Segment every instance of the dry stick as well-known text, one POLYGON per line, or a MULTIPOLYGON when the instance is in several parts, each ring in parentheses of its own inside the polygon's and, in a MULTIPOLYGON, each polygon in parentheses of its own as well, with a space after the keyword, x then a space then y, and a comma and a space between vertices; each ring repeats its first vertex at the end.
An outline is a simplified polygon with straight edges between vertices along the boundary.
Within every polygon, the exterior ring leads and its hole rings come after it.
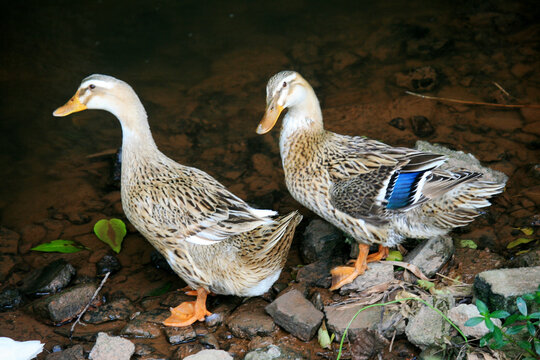
POLYGON ((502 104, 490 103, 471 101, 437 97, 425 95, 420 94, 409 91, 404 92, 408 94, 426 99, 441 101, 451 102, 456 103, 474 105, 480 105, 496 107, 513 108, 540 108, 540 104, 502 104))
POLYGON ((75 327, 87 310, 101 289, 108 278, 110 274, 110 271, 105 274, 105 275, 99 286, 86 306, 78 316, 76 322, 72 325, 69 338, 71 339, 75 327))

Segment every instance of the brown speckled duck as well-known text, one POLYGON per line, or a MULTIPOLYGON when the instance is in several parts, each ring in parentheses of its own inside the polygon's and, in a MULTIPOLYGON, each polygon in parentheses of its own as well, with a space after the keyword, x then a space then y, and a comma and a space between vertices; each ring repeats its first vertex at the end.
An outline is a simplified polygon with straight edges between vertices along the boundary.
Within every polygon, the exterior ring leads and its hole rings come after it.
POLYGON ((389 246, 394 246, 406 238, 427 238, 447 233, 453 228, 466 225, 481 213, 481 209, 490 205, 488 198, 504 190, 505 182, 486 181, 480 172, 447 166, 445 156, 401 147, 394 147, 363 137, 342 135, 324 130, 321 108, 311 85, 299 74, 293 71, 283 71, 270 78, 267 87, 267 106, 264 116, 257 129, 257 133, 264 134, 272 129, 284 109, 288 110, 284 116, 279 143, 287 188, 296 200, 343 231, 351 235, 359 244, 359 255, 353 266, 341 266, 332 270, 332 290, 351 282, 366 270, 368 262, 380 260, 387 255, 389 246), (379 244, 379 252, 368 256, 369 244, 379 244))
POLYGON ((171 310, 172 314, 163 324, 170 326, 186 326, 210 314, 206 308, 206 298, 208 293, 243 296, 255 296, 263 294, 277 280, 284 265, 292 241, 295 228, 302 218, 296 211, 274 219, 275 211, 255 209, 230 192, 219 182, 203 171, 177 163, 159 151, 152 137, 145 110, 134 90, 126 83, 113 77, 95 74, 84 79, 76 93, 67 103, 54 112, 54 116, 64 116, 87 109, 99 109, 108 111, 117 117, 121 124, 123 136, 122 145, 121 196, 125 215, 134 226, 166 259, 172 268, 197 294, 196 301, 183 303, 171 310))

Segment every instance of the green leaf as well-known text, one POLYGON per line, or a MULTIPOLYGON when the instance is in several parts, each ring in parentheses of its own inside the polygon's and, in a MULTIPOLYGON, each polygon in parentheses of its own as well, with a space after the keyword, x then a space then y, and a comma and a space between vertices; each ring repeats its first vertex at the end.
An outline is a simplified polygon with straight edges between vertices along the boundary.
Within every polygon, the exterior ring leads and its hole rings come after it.
POLYGON ((477 325, 484 321, 484 318, 482 317, 473 317, 469 319, 464 323, 465 326, 472 327, 477 325))
POLYGON ((478 299, 476 301, 476 305, 480 313, 480 314, 485 315, 489 313, 489 310, 487 306, 482 300, 478 299))
POLYGON ((401 261, 403 260, 403 256, 402 255, 399 251, 393 250, 391 251, 389 251, 389 255, 387 256, 386 260, 393 261, 401 261))
POLYGON ((528 293, 530 294, 525 294, 521 296, 525 299, 523 300, 529 301, 534 300, 535 296, 535 294, 534 294, 528 293))
POLYGON ((321 347, 327 349, 331 349, 331 343, 332 341, 323 321, 323 325, 319 328, 318 333, 318 341, 321 347))
POLYGON ((71 240, 66 240, 58 239, 50 242, 41 244, 35 247, 31 248, 31 250, 45 252, 73 253, 83 250, 89 250, 88 248, 76 242, 71 240))
POLYGON ((525 350, 531 351, 532 349, 530 348, 532 348, 530 343, 526 341, 521 340, 523 341, 518 341, 518 343, 519 347, 520 347, 525 350))
POLYGON ((536 312, 534 313, 533 313, 528 316, 530 320, 531 319, 540 319, 540 312, 536 312))
POLYGON ((518 297, 516 301, 516 302, 518 309, 522 315, 527 316, 527 307, 526 303, 524 299, 520 297, 518 297))
POLYGON ((166 282, 166 283, 159 287, 149 292, 146 296, 150 296, 150 297, 163 295, 169 291, 172 285, 171 282, 166 282))
POLYGON ((488 333, 481 338, 479 343, 480 347, 482 347, 486 346, 493 336, 493 333, 491 332, 489 333, 488 333))
POLYGON ((429 290, 435 286, 435 284, 434 283, 427 280, 417 280, 418 285, 426 290, 429 290))
POLYGON ((534 327, 530 321, 527 321, 526 325, 530 335, 533 336, 534 336, 536 331, 534 327))
POLYGON ((103 219, 97 222, 94 227, 94 232, 99 239, 104 242, 108 244, 116 253, 120 253, 122 242, 127 232, 125 223, 119 219, 113 219, 109 220, 103 219))
POLYGON ((497 310, 493 312, 490 315, 491 318, 499 318, 497 319, 505 318, 511 315, 507 311, 501 310, 497 310))
POLYGON ((524 325, 517 325, 512 327, 511 327, 507 329, 506 334, 510 335, 514 335, 522 331, 525 327, 524 325))
POLYGON ((535 351, 539 356, 540 354, 540 340, 536 339, 534 339, 534 343, 535 351))
POLYGON ((524 227, 526 228, 518 228, 522 233, 528 236, 532 235, 534 232, 534 230, 533 229, 529 227, 524 227))
POLYGON ((511 249, 518 246, 522 244, 526 244, 532 241, 534 241, 534 239, 523 238, 519 238, 511 242, 507 245, 507 249, 511 249))
POLYGON ((520 316, 520 314, 518 313, 514 313, 506 319, 503 325, 503 327, 507 327, 516 322, 520 316))
POLYGON ((485 324, 489 331, 492 332, 493 332, 495 327, 493 323, 490 318, 485 318, 485 324))
POLYGON ((504 345, 503 336, 501 329, 499 327, 495 327, 493 331, 494 337, 495 342, 499 345, 502 346, 504 345))
POLYGON ((477 245, 473 240, 460 240, 460 245, 462 248, 466 248, 477 249, 478 246, 477 245))

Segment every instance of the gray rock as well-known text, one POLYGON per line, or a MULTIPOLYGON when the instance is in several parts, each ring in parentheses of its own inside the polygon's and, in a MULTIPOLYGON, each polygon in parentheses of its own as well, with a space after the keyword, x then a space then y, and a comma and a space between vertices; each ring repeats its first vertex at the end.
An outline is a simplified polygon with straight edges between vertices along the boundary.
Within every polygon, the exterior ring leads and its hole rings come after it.
POLYGON ((206 325, 210 327, 221 325, 225 320, 234 310, 241 303, 242 299, 240 297, 229 296, 225 297, 220 297, 221 302, 214 308, 212 310, 212 315, 206 316, 205 321, 206 325))
POLYGON ((452 256, 454 252, 454 247, 452 239, 448 236, 437 236, 421 243, 414 249, 405 256, 404 261, 417 266, 422 271, 425 276, 430 277, 434 276, 452 256))
POLYGON ((73 266, 62 259, 59 259, 52 262, 43 268, 34 270, 23 280, 23 284, 20 289, 23 293, 31 295, 40 295, 54 293, 59 291, 69 284, 76 271, 73 266))
POLYGON ((84 360, 84 353, 82 345, 78 344, 59 352, 55 352, 47 355, 46 360, 84 360))
POLYGON ((137 319, 132 320, 122 328, 120 334, 124 336, 136 338, 156 338, 161 336, 161 326, 154 323, 148 322, 144 320, 136 318, 137 319))
POLYGON ((99 276, 104 275, 109 272, 112 274, 116 273, 122 269, 122 266, 118 259, 112 254, 107 254, 101 258, 96 264, 96 274, 99 276))
POLYGON ((303 355, 293 350, 283 347, 279 347, 275 345, 270 345, 267 347, 262 349, 258 349, 250 352, 245 355, 244 360, 301 360, 306 359, 303 355))
POLYGON ((188 355, 190 356, 185 357, 185 360, 233 360, 232 356, 231 356, 225 351, 221 350, 209 349, 205 349, 193 355, 188 355))
POLYGON ((311 263, 320 259, 329 258, 339 244, 340 247, 342 243, 342 233, 332 225, 327 222, 320 219, 315 219, 309 223, 304 232, 301 245, 301 253, 303 260, 307 263, 311 263))
MULTIPOLYGON (((405 324, 404 317, 398 312, 394 311, 389 308, 382 309, 382 307, 374 307, 363 310, 359 313, 351 324, 348 330, 348 337, 353 334, 363 333, 364 330, 375 330, 386 336, 391 337, 395 330, 397 335, 403 334, 405 330, 405 324)), ((327 326, 329 331, 336 334, 336 340, 340 340, 348 324, 358 311, 366 305, 356 305, 348 304, 337 306, 326 306, 324 310, 327 320, 327 326)))
POLYGON ((87 323, 98 324, 116 320, 125 320, 129 319, 131 315, 135 312, 135 308, 127 298, 122 298, 113 301, 107 304, 101 306, 96 309, 89 309, 83 317, 83 321, 87 323))
POLYGON ((85 283, 74 286, 54 295, 53 295, 37 300, 30 305, 30 309, 37 317, 46 322, 51 322, 56 325, 70 320, 76 317, 90 301, 97 288, 95 284, 89 283, 85 283))
MULTIPOLYGON (((471 336, 476 338, 480 338, 489 332, 484 322, 481 323, 473 327, 465 326, 464 323, 471 318, 481 316, 476 306, 471 304, 460 304, 460 305, 449 310, 448 315, 449 319, 453 321, 460 329, 466 336, 471 336)), ((500 327, 501 323, 500 319, 492 319, 495 325, 500 327)))
POLYGON ((310 286, 313 286, 325 288, 329 288, 331 284, 331 277, 330 270, 334 267, 338 266, 342 264, 340 258, 331 258, 333 259, 324 258, 300 268, 297 273, 296 280, 310 286))
MULTIPOLYGON (((491 311, 498 310, 505 310, 511 313, 517 311, 516 300, 519 296, 529 293, 533 293, 537 290, 540 283, 540 266, 528 268, 501 269, 486 271, 479 274, 475 277, 474 286, 474 290, 475 296, 487 304, 491 311)), ((530 312, 538 311, 538 306, 533 304, 533 300, 526 303, 530 312)))
POLYGON ((350 341, 350 350, 354 357, 355 360, 367 360, 371 358, 375 355, 381 352, 389 343, 389 341, 376 331, 364 329, 359 331, 351 334, 352 339, 350 341))
POLYGON ((242 305, 232 313, 228 320, 228 326, 232 333, 237 337, 246 339, 250 339, 256 336, 269 336, 276 328, 276 327, 271 317, 266 314, 264 310, 267 304, 264 300, 256 298, 252 298, 242 305))
POLYGON ((190 342, 192 343, 187 343, 177 347, 177 349, 171 358, 171 360, 185 360, 188 356, 196 354, 201 351, 204 350, 201 344, 197 342, 190 342))
POLYGON ((22 294, 16 289, 10 288, 6 288, 0 292, 0 312, 10 310, 18 307, 22 302, 22 294))
POLYGON ((15 255, 17 254, 18 244, 20 239, 20 235, 14 231, 0 225, 0 253, 5 254, 10 254, 15 255))
POLYGON ((344 285, 340 290, 340 294, 346 294, 352 292, 360 292, 369 288, 376 285, 394 280, 394 266, 383 262, 377 262, 375 263, 370 263, 365 273, 358 277, 351 283, 344 285))
POLYGON ((439 314, 430 308, 424 305, 420 309, 417 314, 410 318, 405 331, 408 340, 415 345, 422 349, 424 349, 432 345, 438 345, 444 343, 444 337, 448 335, 450 331, 450 324, 445 321, 439 314))
POLYGON ((444 155, 448 157, 446 164, 450 167, 466 168, 473 171, 478 172, 483 174, 482 180, 504 183, 508 180, 508 176, 501 172, 481 165, 480 161, 471 154, 465 153, 461 151, 455 151, 439 145, 434 145, 424 141, 417 141, 415 147, 417 149, 421 151, 432 152, 432 153, 444 155))
POLYGON ((305 341, 309 341, 314 336, 321 324, 324 317, 323 313, 315 308, 313 304, 306 299, 298 290, 292 290, 279 297, 273 302, 266 307, 266 310, 272 317, 277 324, 295 336, 305 341))
POLYGON ((90 352, 89 359, 96 360, 129 360, 135 351, 135 345, 130 341, 121 337, 108 336, 106 333, 100 332, 97 338, 96 343, 90 352))
POLYGON ((187 326, 183 327, 169 327, 165 328, 165 333, 168 340, 170 344, 175 345, 191 341, 195 339, 197 335, 194 330, 192 326, 187 326))
POLYGON ((205 348, 210 349, 220 349, 219 342, 214 334, 210 333, 208 333, 199 337, 199 341, 205 348))

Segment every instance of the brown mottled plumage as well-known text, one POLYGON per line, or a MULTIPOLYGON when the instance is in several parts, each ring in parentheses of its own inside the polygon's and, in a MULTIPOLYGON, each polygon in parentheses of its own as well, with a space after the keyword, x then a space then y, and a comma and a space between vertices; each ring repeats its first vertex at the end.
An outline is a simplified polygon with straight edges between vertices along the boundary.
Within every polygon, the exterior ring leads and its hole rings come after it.
POLYGON ((373 243, 380 244, 380 253, 369 257, 367 261, 374 261, 384 257, 387 252, 385 247, 399 244, 405 237, 424 238, 445 234, 455 227, 466 225, 481 213, 479 209, 490 205, 487 199, 503 190, 505 183, 482 180, 483 174, 465 169, 452 168, 445 163, 446 158, 441 155, 400 147, 394 147, 363 137, 342 135, 324 130, 321 108, 313 89, 301 75, 292 71, 283 71, 273 76, 267 84, 267 106, 265 114, 257 129, 258 134, 264 134, 272 129, 284 109, 288 110, 284 116, 280 139, 280 149, 287 188, 295 199, 337 227, 351 235, 360 245, 360 255, 354 267, 338 267, 332 271, 333 279, 332 289, 336 289, 351 281, 365 270, 368 245, 373 243))
POLYGON ((203 319, 208 313, 205 307, 206 293, 213 292, 219 294, 245 296, 255 296, 263 294, 277 279, 285 263, 296 226, 302 218, 296 211, 272 220, 275 211, 254 209, 233 194, 211 176, 198 169, 181 165, 169 158, 159 151, 152 137, 144 108, 134 91, 127 83, 106 75, 93 75, 83 80, 74 97, 54 112, 54 116, 66 116, 73 112, 89 109, 100 109, 109 111, 120 120, 123 134, 121 188, 122 206, 128 219, 147 240, 165 257, 172 268, 190 287, 197 290, 198 297, 196 302, 184 303, 172 311, 174 315, 164 323, 173 326, 184 326, 203 319))

